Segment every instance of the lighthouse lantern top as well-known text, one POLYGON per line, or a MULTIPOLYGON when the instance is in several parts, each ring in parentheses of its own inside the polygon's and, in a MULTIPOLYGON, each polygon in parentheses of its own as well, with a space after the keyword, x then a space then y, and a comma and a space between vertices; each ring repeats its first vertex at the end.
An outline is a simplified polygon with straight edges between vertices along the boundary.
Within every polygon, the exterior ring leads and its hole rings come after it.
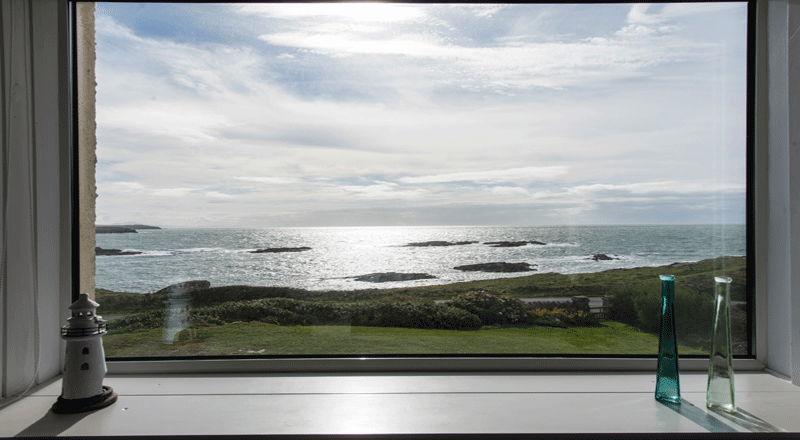
POLYGON ((73 303, 69 306, 69 309, 75 311, 88 310, 92 311, 99 307, 98 303, 90 299, 88 293, 81 293, 78 300, 73 303))
POLYGON ((62 329, 62 335, 73 335, 93 333, 105 333, 105 322, 102 317, 96 314, 96 309, 100 304, 90 299, 87 293, 81 293, 79 299, 69 306, 71 312, 71 316, 68 320, 68 325, 62 329))

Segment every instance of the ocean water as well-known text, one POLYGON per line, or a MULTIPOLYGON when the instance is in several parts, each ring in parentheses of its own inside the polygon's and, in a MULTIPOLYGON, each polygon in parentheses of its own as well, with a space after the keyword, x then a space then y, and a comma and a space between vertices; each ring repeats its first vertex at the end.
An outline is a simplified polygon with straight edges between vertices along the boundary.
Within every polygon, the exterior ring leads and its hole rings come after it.
POLYGON ((284 286, 318 290, 338 289, 343 290, 426 285, 554 272, 569 274, 697 261, 722 256, 743 256, 746 251, 745 225, 668 225, 661 226, 483 227, 365 227, 331 228, 229 229, 179 229, 141 230, 135 234, 97 234, 97 245, 102 248, 141 251, 139 256, 97 256, 96 285, 109 290, 144 293, 155 291, 174 283, 190 280, 209 280, 213 286, 233 285, 284 286), (530 263, 537 272, 509 273, 464 272, 454 269, 455 266, 489 262, 530 263), (380 283, 357 281, 353 277, 379 272, 424 273, 434 275, 435 279, 380 283), (442 247, 407 247, 409 243, 426 241, 478 241, 474 244, 442 247), (492 247, 483 243, 494 241, 539 241, 547 244, 504 248, 492 247), (253 254, 253 249, 306 246, 312 249, 301 252, 253 254), (601 253, 620 259, 609 261, 593 261, 590 256, 601 253))

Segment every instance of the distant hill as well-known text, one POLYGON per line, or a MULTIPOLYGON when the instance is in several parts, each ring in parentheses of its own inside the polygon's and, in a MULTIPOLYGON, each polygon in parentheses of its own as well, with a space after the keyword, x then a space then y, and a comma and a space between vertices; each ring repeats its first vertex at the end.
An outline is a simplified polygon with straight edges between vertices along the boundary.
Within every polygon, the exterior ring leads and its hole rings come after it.
POLYGON ((129 225, 96 225, 96 234, 111 233, 135 233, 139 230, 151 229, 161 229, 160 227, 147 225, 135 224, 131 224, 129 225))
POLYGON ((157 226, 144 225, 140 224, 125 224, 123 225, 114 225, 117 226, 125 227, 136 230, 157 229, 163 229, 157 226))

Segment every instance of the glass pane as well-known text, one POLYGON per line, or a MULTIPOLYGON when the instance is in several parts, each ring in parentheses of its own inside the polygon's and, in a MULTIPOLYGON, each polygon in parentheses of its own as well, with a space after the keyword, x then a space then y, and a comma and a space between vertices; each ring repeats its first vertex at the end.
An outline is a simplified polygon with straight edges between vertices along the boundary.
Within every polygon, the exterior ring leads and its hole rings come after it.
POLYGON ((745 3, 595 4, 226 4, 98 3, 96 15, 97 59, 97 301, 110 331, 103 339, 107 356, 450 354, 553 355, 654 355, 658 350, 661 274, 675 275, 675 312, 679 355, 708 355, 714 314, 714 276, 730 277, 733 353, 746 354, 746 197, 747 7, 745 3))

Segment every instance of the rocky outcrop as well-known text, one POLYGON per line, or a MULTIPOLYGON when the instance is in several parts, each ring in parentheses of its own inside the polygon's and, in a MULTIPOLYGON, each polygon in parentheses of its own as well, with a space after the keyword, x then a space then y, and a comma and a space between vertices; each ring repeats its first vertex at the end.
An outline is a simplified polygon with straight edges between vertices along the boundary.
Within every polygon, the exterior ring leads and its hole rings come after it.
POLYGON ((424 279, 434 279, 437 277, 424 273, 404 273, 387 272, 383 273, 375 273, 358 276, 353 278, 357 281, 360 281, 377 283, 401 281, 406 281, 424 279))
POLYGON ((259 249, 254 251, 250 251, 250 253, 273 253, 294 252, 300 252, 305 251, 313 249, 309 247, 296 247, 292 248, 288 247, 282 247, 280 248, 273 248, 259 249))
POLYGON ((504 273, 519 272, 533 271, 537 270, 528 263, 518 263, 496 262, 492 262, 490 263, 483 263, 458 266, 453 269, 467 271, 496 272, 500 272, 504 273))
POLYGON ((513 241, 515 242, 507 241, 498 241, 496 242, 485 242, 486 245, 493 247, 519 247, 524 246, 528 244, 541 245, 547 244, 542 242, 536 241, 513 241))
POLYGON ((186 294, 192 291, 197 290, 206 289, 210 288, 211 284, 208 280, 193 280, 191 281, 187 281, 174 284, 160 290, 155 294, 166 293, 171 296, 181 295, 186 294))
POLYGON ((99 247, 95 247, 95 256, 116 256, 131 255, 135 255, 142 254, 142 252, 136 251, 124 251, 117 249, 104 249, 99 247))
POLYGON ((96 226, 96 234, 117 233, 136 233, 137 231, 133 228, 118 226, 96 226))
POLYGON ((596 254, 591 257, 587 258, 596 261, 603 261, 618 260, 621 258, 611 257, 605 254, 596 254))
POLYGON ((407 244, 406 247, 438 247, 451 246, 466 245, 478 243, 477 241, 460 241, 456 242, 440 241, 428 241, 424 242, 416 242, 407 244))

